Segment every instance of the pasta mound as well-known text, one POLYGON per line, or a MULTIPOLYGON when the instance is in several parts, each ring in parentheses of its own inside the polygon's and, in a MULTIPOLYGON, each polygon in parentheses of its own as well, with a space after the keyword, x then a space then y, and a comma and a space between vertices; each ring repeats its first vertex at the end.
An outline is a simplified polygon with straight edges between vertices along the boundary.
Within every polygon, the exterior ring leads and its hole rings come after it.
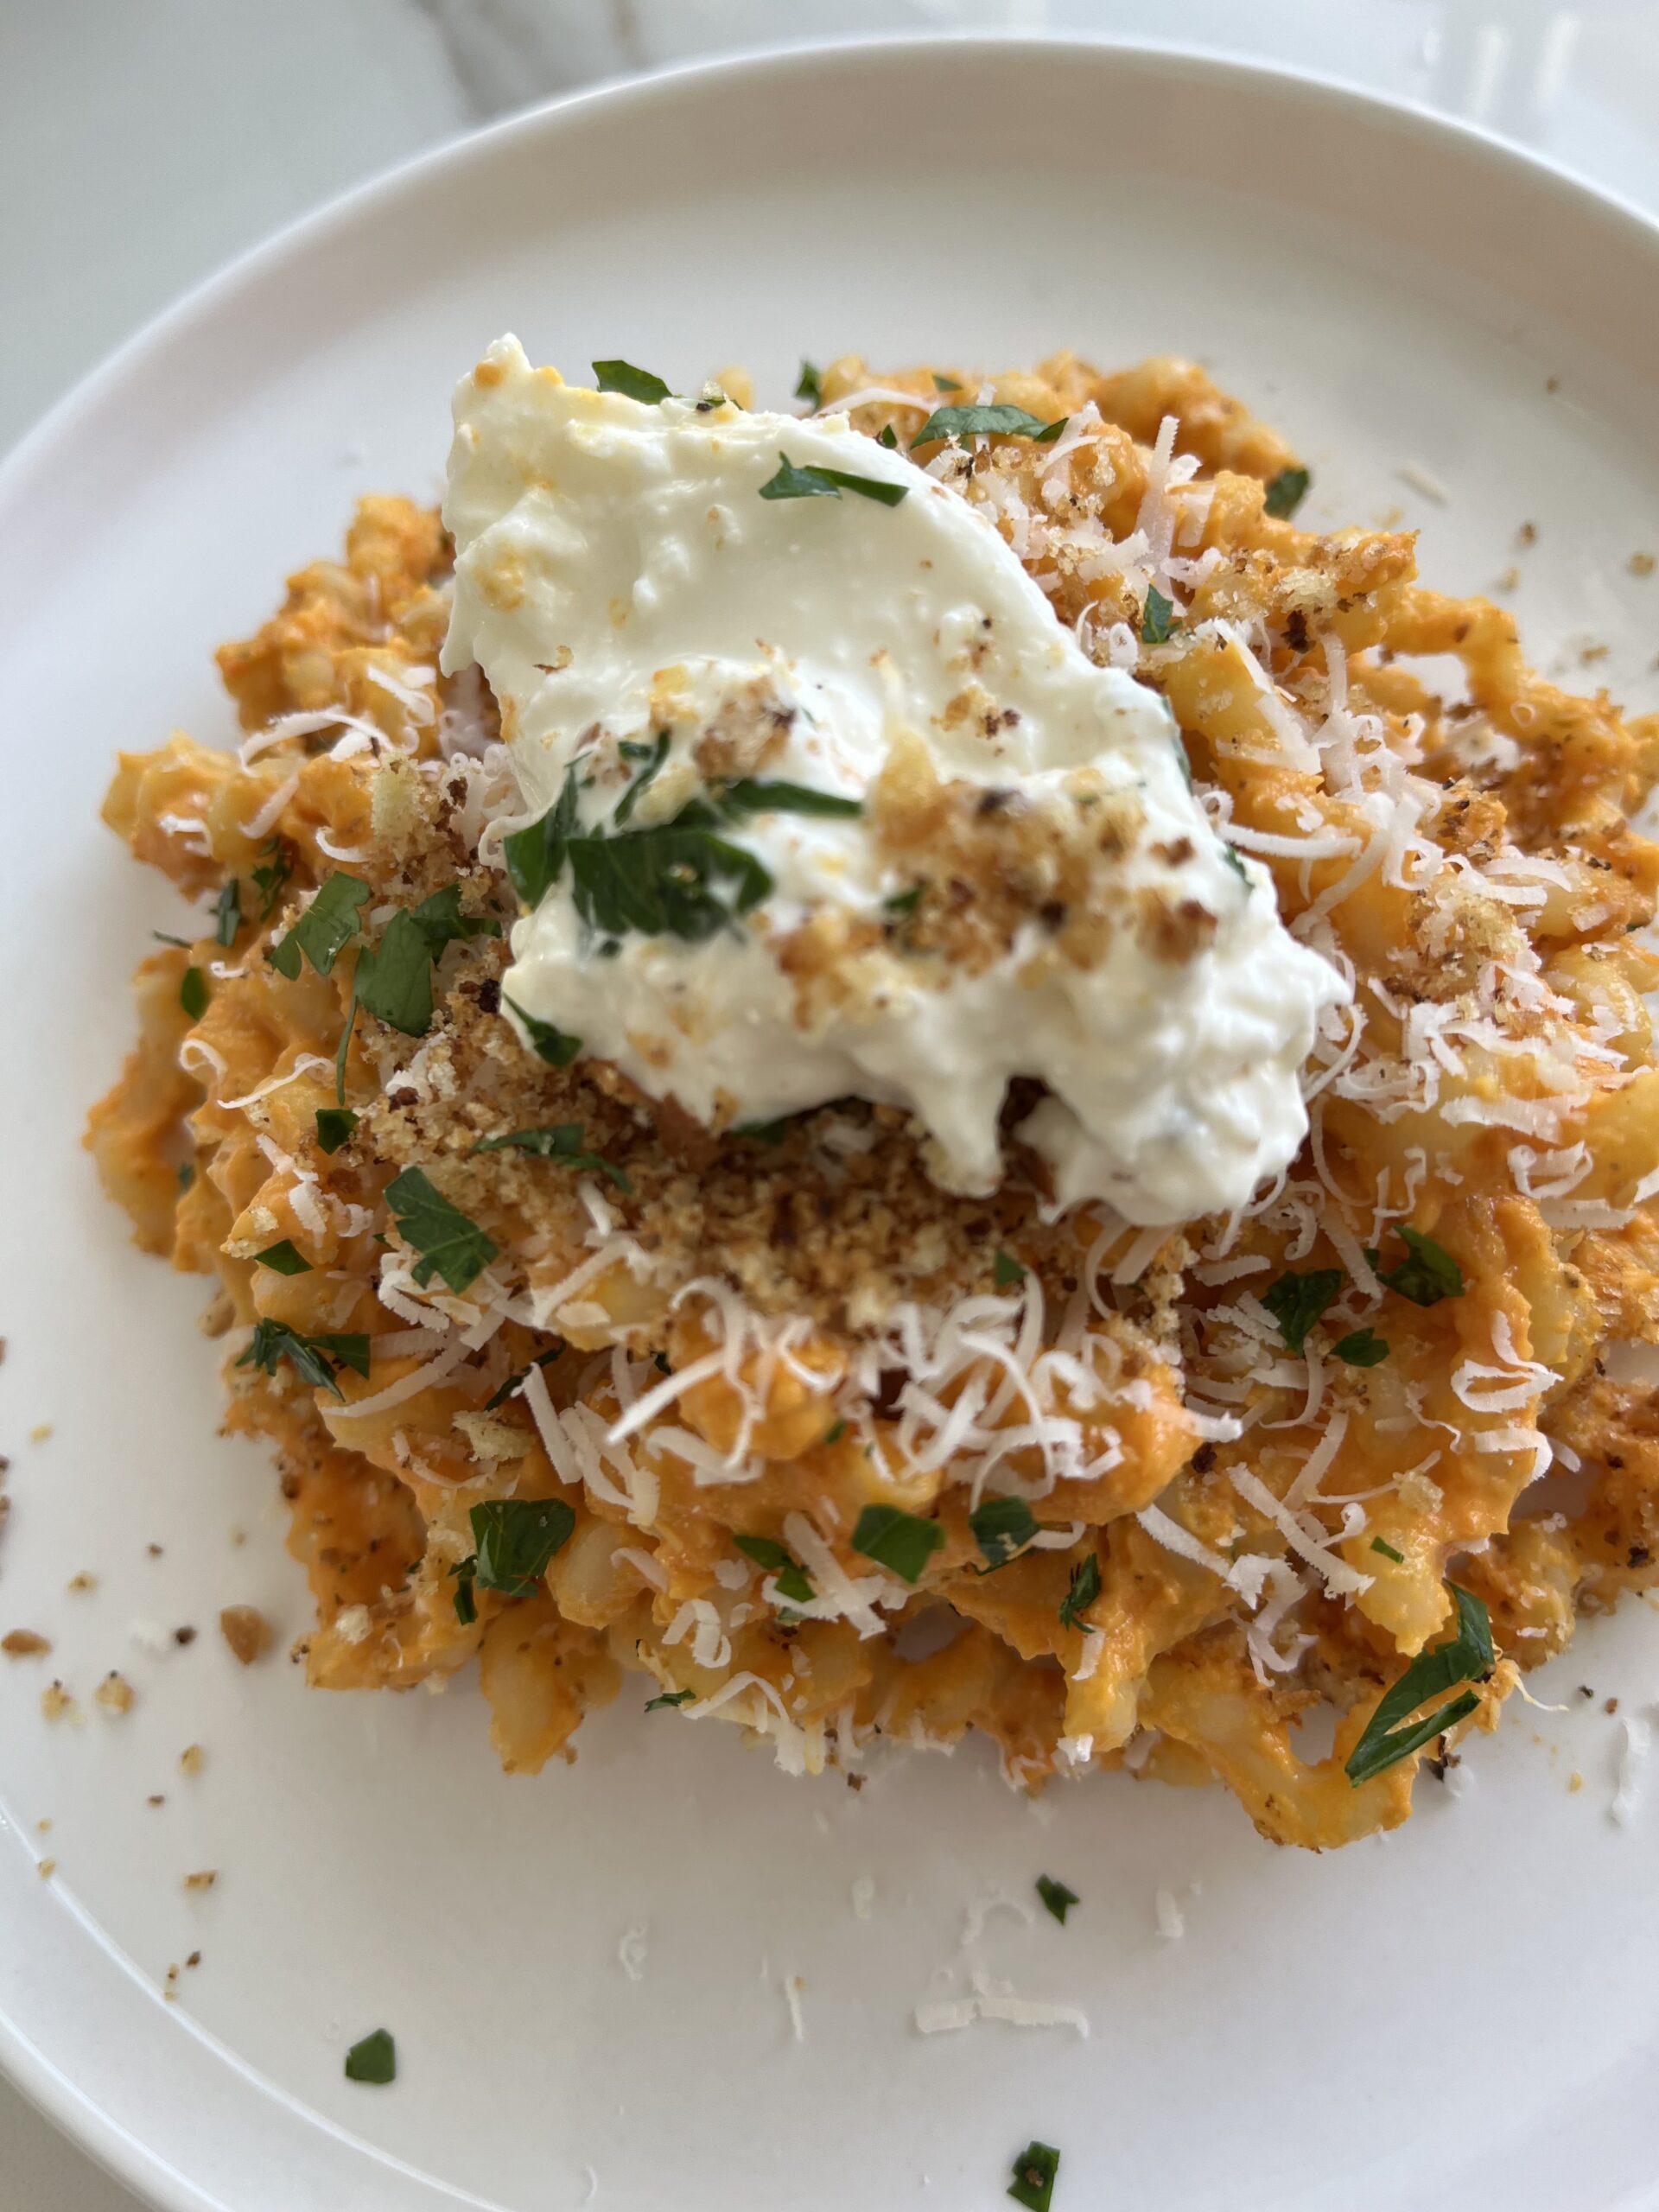
MULTIPOLYGON (((897 1110, 841 1101, 768 1130, 715 1136, 590 1059, 558 1067, 524 1049, 500 1011, 512 897, 485 828, 518 803, 493 703, 474 672, 440 677, 451 555, 437 517, 393 497, 362 501, 340 561, 304 569, 273 620, 219 658, 247 736, 237 754, 188 741, 122 759, 104 813, 136 854, 213 908, 195 944, 153 953, 137 971, 141 1038, 86 1140, 144 1249, 214 1277, 233 1428, 270 1439, 318 1615, 303 1654, 315 1685, 406 1688, 479 1662, 503 1764, 536 1772, 631 1671, 684 1713, 739 1722, 795 1771, 856 1766, 879 1739, 938 1746, 983 1731, 1019 1787, 1098 1768, 1230 1787, 1267 1838, 1326 1847, 1405 1820, 1421 1760, 1496 1719, 1520 1671, 1563 1649, 1576 1618, 1659 1578, 1659 1450, 1650 1396, 1605 1351, 1659 1338, 1659 1097, 1644 1003, 1659 850, 1629 826, 1659 770, 1659 721, 1558 690, 1526 666, 1507 613, 1421 586, 1408 533, 1299 529, 1295 454, 1190 364, 1161 359, 1109 376, 1066 354, 1028 373, 950 378, 1066 429, 923 447, 916 457, 990 518, 1086 649, 1164 694, 1217 826, 1270 868, 1287 924, 1354 977, 1306 1071, 1312 1135, 1292 1168, 1238 1216, 1145 1232, 1093 1206, 1054 1219, 1038 1161, 1010 1140, 1007 1179, 988 1199, 948 1195, 928 1180, 923 1138, 897 1110), (429 1020, 358 1002, 401 914, 434 901, 429 1020), (364 891, 332 960, 269 957, 337 874, 364 891), (434 1262, 397 1193, 428 1192, 466 1219, 473 1271, 434 1262), (1490 1619, 1494 1649, 1423 1669, 1473 1614, 1490 1619), (1301 1721, 1334 1707, 1334 1749, 1302 1757, 1301 1721), (1446 697, 1414 660, 1460 663, 1463 696, 1446 697)), ((912 437, 940 388, 931 367, 876 378, 849 358, 823 384, 865 434, 912 437)), ((937 953, 941 915, 925 902, 888 925, 899 952, 937 953)), ((967 885, 958 929, 983 926, 996 887, 967 885)))

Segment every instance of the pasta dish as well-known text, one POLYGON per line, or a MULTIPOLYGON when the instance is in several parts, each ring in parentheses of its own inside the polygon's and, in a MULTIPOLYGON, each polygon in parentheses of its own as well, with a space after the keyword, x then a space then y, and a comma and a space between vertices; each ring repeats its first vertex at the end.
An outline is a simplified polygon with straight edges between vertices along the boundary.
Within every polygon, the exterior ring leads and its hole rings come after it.
POLYGON ((1281 437, 1183 360, 1103 373, 1069 353, 1026 372, 804 367, 795 413, 762 411, 737 371, 686 395, 621 360, 569 385, 503 340, 460 385, 444 512, 373 496, 261 630, 218 655, 245 735, 233 753, 183 737, 119 760, 105 819, 199 910, 137 969, 139 1040, 86 1139, 143 1248, 213 1278, 232 1429, 270 1440, 317 1614, 303 1656, 317 1686, 438 1689, 476 1657, 502 1763, 534 1773, 632 1676, 659 1726, 733 1721, 797 1774, 984 1733, 1021 1789, 1101 1769, 1232 1789, 1266 1838, 1325 1848, 1403 1821, 1422 1763, 1445 1764, 1589 1613, 1659 1578, 1659 1450, 1628 1348, 1659 1338, 1659 1099, 1645 1005, 1659 850, 1630 826, 1659 770, 1659 722, 1560 689, 1529 667, 1503 607, 1420 583, 1409 532, 1302 526, 1309 473, 1281 437))

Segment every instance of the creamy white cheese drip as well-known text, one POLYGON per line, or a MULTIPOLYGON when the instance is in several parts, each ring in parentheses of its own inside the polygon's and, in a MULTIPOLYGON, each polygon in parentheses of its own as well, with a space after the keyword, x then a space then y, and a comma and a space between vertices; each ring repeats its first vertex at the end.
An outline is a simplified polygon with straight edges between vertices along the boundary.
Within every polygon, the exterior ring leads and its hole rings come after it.
POLYGON ((863 802, 898 741, 922 745, 938 778, 993 789, 1026 807, 1074 807, 1079 784, 1137 800, 1138 833, 1114 866, 1113 899, 1196 902, 1217 924, 1208 943, 1172 959, 1121 927, 1092 967, 1040 957, 1046 932, 1034 918, 988 966, 908 958, 895 932, 860 957, 859 988, 843 1002, 806 1006, 782 959, 788 934, 815 917, 884 922, 927 867, 884 857, 869 821, 777 810, 743 816, 720 833, 760 861, 772 887, 749 914, 697 943, 631 930, 604 936, 581 918, 569 867, 514 929, 505 997, 706 1123, 766 1121, 848 1095, 901 1105, 926 1126, 940 1182, 983 1191, 1001 1179, 998 1117, 1013 1077, 1039 1077, 1049 1092, 1019 1131, 1048 1161, 1062 1203, 1103 1197, 1135 1223, 1175 1221, 1239 1204, 1294 1155, 1307 1126, 1297 1078, 1321 1008, 1347 995, 1331 966, 1287 935, 1264 869, 1234 866, 1188 788, 1176 729, 1162 701, 1125 673, 1089 661, 991 524, 961 496, 833 416, 810 422, 672 398, 657 406, 566 385, 504 338, 458 389, 445 515, 458 550, 446 671, 479 664, 499 702, 530 821, 555 804, 575 766, 580 830, 613 832, 617 808, 666 730, 662 764, 628 808, 629 829, 658 827, 706 791, 710 773, 751 775, 863 802), (906 491, 892 506, 860 495, 762 499, 785 455, 796 467, 842 470, 906 491))

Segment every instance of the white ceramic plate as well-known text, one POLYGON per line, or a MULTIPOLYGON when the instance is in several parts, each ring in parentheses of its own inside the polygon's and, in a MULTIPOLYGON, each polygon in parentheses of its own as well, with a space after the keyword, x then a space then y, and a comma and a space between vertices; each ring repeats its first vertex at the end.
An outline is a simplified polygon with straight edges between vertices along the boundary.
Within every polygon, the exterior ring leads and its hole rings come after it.
POLYGON ((1430 577, 1477 588, 1522 561, 1521 612, 1545 658, 1606 642, 1596 675, 1631 695, 1653 657, 1659 587, 1624 570, 1659 535, 1659 232, 1481 138, 1344 93, 1229 65, 1103 48, 962 43, 789 55, 640 83, 534 115, 404 170, 247 261, 118 358, 0 475, 0 694, 10 770, 0 874, 10 1018, 1 1144, 9 1358, 0 1379, 15 1505, 0 1563, 0 1625, 43 1629, 81 1701, 112 1665, 138 1686, 135 1712, 47 1726, 35 1663, 0 1664, 0 2051, 26 2089, 159 2205, 255 2212, 396 2212, 455 2202, 638 2212, 995 2207, 1029 2136, 1063 2147, 1058 2209, 1554 2212, 1659 2203, 1657 1802, 1621 1829, 1608 1816, 1622 1724, 1659 1689, 1659 1626, 1643 1606, 1594 1627, 1537 1688, 1565 1716, 1516 1709, 1459 1803, 1427 1777, 1408 1831, 1327 1859, 1271 1850, 1226 1797, 1102 1781, 1023 1804, 976 1752, 897 1765, 855 1796, 838 1779, 790 1783, 726 1732, 643 1714, 634 1693, 583 1727, 579 1763, 529 1783, 497 1773, 471 1685, 439 1700, 309 1696, 280 1659, 244 1673, 212 1630, 219 1605, 250 1599, 296 1634, 307 1612, 263 1456, 215 1439, 214 1353, 194 1329, 203 1288, 137 1255, 76 1146, 82 1115, 126 1047, 128 967, 177 909, 96 823, 113 750, 230 731, 209 652, 264 617, 288 569, 335 545, 357 491, 436 486, 452 380, 504 327, 567 368, 620 353, 686 383, 738 359, 781 402, 801 353, 1017 362, 1069 343, 1108 361, 1190 350, 1284 425, 1314 466, 1314 518, 1419 521, 1430 577), (1092 2035, 987 2025, 924 2041, 911 2010, 980 1966, 1025 1993, 1082 2005, 1092 2035), (1083 1894, 1068 1927, 999 1910, 964 1948, 968 1908, 1048 1872, 1083 1894), (381 2023, 398 2037, 399 2081, 378 2091, 342 2079, 344 2046, 381 2023), (160 1656, 133 1641, 134 1624, 203 1631, 160 1656), (622 1972, 618 1939, 648 1929, 643 1979, 622 1972), (1179 1941, 1155 1931, 1160 1885, 1185 1913, 1179 1941), (794 2040, 784 1984, 798 1974, 805 2041, 794 2040), (165 1969, 199 1949, 171 2005, 165 1969))

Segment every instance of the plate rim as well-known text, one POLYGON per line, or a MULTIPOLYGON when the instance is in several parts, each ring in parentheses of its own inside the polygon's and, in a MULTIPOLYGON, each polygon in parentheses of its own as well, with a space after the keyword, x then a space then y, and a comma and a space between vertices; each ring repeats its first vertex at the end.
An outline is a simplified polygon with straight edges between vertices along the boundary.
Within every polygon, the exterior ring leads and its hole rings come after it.
MULTIPOLYGON (((953 54, 975 61, 993 54, 1101 56, 1185 79, 1268 86, 1311 106, 1336 106, 1425 142, 1448 143, 1515 180, 1526 179, 1624 236, 1627 245, 1659 263, 1659 215, 1552 156, 1408 97, 1376 91, 1335 72, 1292 67, 1224 46, 1192 47, 1151 36, 1065 30, 899 32, 746 45, 732 51, 607 77, 480 125, 462 129, 325 199, 207 272, 84 372, 0 457, 0 515, 68 437, 118 399, 124 385, 175 348, 198 324, 211 321, 241 293, 307 258, 324 242, 393 207, 401 196, 446 171, 460 175, 492 162, 503 148, 561 130, 597 110, 649 109, 715 80, 810 76, 828 64, 884 54, 899 62, 953 54)), ((0 2074, 76 2148, 156 2212, 238 2212, 213 2183, 196 2180, 115 2119, 23 2028, 0 1996, 0 2074)), ((188 2016, 181 2023, 236 2075, 358 2157, 429 2190, 432 2201, 493 2209, 353 2135, 267 2079, 188 2016)), ((76 1901, 60 1901, 117 1966, 153 1997, 152 1986, 76 1901)), ((1659 2165, 1652 2183, 1620 2202, 1619 2212, 1648 2212, 1659 2204, 1659 2165)))

